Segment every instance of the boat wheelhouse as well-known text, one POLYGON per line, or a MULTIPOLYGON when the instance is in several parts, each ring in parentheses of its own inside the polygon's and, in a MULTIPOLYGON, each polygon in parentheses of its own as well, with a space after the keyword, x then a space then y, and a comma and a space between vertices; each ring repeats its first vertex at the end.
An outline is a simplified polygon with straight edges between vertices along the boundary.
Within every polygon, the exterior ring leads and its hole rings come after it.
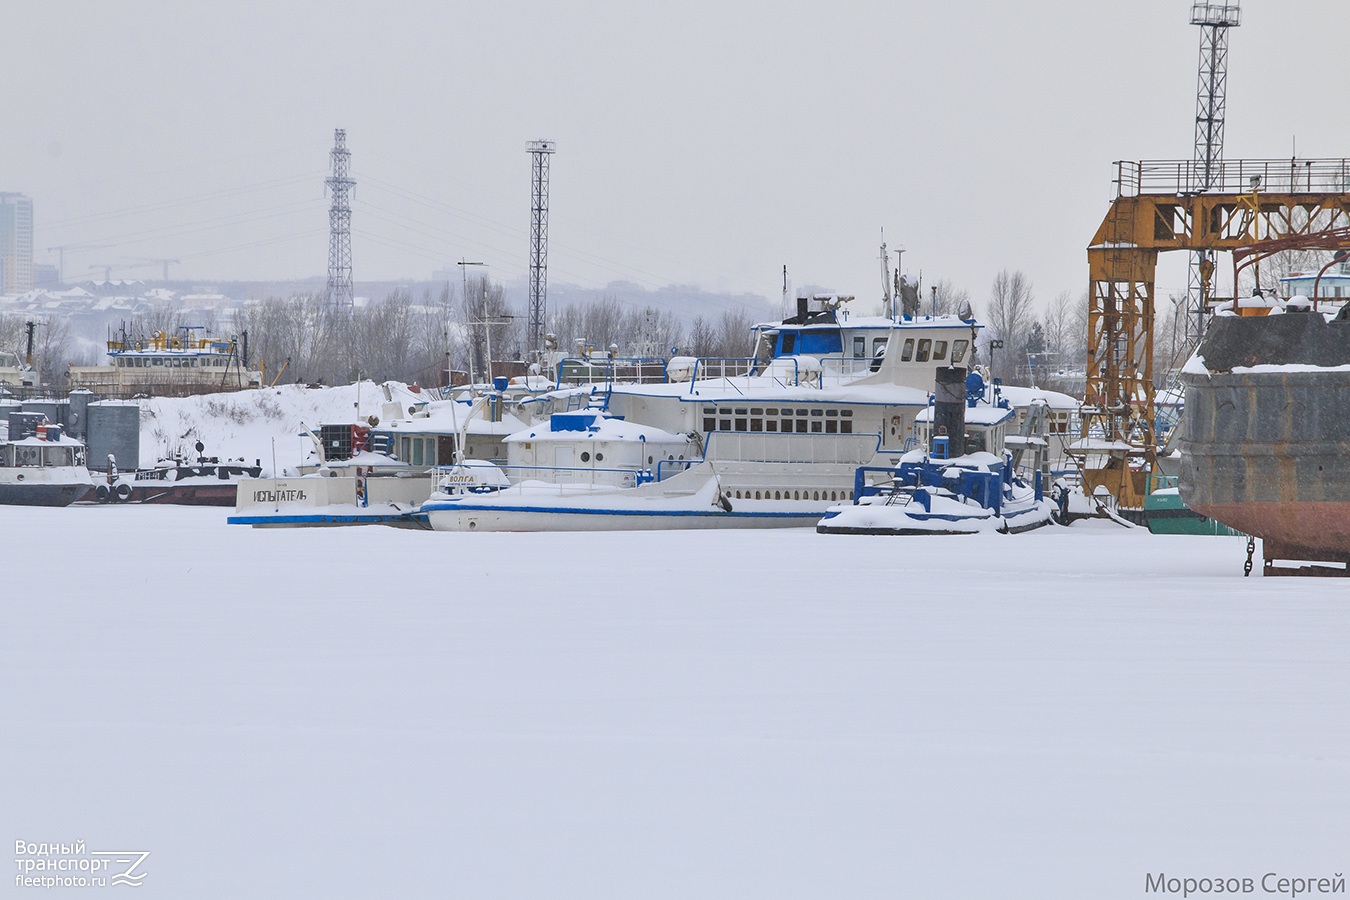
MULTIPOLYGON (((44 421, 31 424, 31 428, 15 427, 10 439, 0 442, 0 504, 34 506, 66 506, 82 498, 93 489, 92 477, 85 465, 85 447, 83 443, 64 434, 60 426, 44 421)), ((23 421, 16 416, 10 419, 12 426, 23 421)))
POLYGON ((246 370, 238 352, 237 341, 197 336, 198 326, 184 326, 176 337, 160 331, 145 339, 123 337, 106 342, 110 364, 101 366, 71 366, 68 375, 71 387, 110 396, 143 394, 160 395, 179 395, 243 389, 262 386, 261 372, 246 370))

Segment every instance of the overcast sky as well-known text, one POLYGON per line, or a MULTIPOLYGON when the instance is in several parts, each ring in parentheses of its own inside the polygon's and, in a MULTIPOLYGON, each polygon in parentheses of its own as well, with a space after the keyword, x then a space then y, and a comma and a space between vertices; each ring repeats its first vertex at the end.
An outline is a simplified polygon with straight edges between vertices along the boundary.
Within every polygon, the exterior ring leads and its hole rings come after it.
MULTIPOLYGON (((252 3, 109 3, 13 0, 7 6, 0 188, 34 198, 38 262, 57 260, 46 248, 65 243, 68 280, 113 265, 114 277, 159 277, 158 257, 178 258, 173 277, 204 280, 306 277, 327 271, 327 205, 322 186, 335 127, 346 128, 356 181, 352 242, 356 279, 424 278, 462 256, 489 263, 495 278, 521 278, 528 261, 529 139, 553 139, 550 279, 597 286, 618 279, 777 295, 784 263, 793 279, 871 298, 880 294, 878 247, 883 227, 890 247, 905 246, 905 269, 954 281, 982 300, 999 268, 1023 269, 1042 300, 1086 286, 1086 246, 1107 208, 1115 159, 1190 158, 1200 29, 1189 25, 1189 0, 770 3, 252 3)), ((1247 0, 1242 27, 1232 32, 1226 156, 1288 157, 1295 135, 1300 156, 1350 157, 1350 122, 1333 87, 1350 19, 1346 0, 1247 0)), ((1173 260, 1160 272, 1160 294, 1184 281, 1184 260, 1173 260)))

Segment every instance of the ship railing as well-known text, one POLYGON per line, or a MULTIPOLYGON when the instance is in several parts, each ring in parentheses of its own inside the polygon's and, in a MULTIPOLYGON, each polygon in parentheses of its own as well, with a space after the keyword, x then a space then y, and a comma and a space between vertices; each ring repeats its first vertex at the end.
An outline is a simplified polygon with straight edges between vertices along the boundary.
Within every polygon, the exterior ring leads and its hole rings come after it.
POLYGON ((821 360, 822 366, 822 387, 827 383, 834 385, 846 384, 873 371, 873 365, 879 366, 879 358, 826 357, 821 360))
POLYGON ((1262 193, 1344 193, 1350 190, 1350 159, 1287 159, 1247 159, 1225 160, 1208 164, 1202 161, 1184 160, 1118 161, 1116 183, 1120 197, 1161 194, 1251 194, 1254 188, 1262 193))
POLYGON ((581 357, 564 359, 559 363, 555 389, 596 383, 610 385, 617 383, 626 384, 646 384, 665 383, 668 379, 665 360, 658 357, 581 357))
POLYGON ((767 378, 779 386, 786 387, 800 386, 803 382, 803 370, 798 360, 791 357, 780 357, 770 360, 753 357, 699 357, 695 362, 689 381, 691 393, 696 384, 721 381, 724 386, 742 393, 741 388, 733 379, 755 377, 767 378))

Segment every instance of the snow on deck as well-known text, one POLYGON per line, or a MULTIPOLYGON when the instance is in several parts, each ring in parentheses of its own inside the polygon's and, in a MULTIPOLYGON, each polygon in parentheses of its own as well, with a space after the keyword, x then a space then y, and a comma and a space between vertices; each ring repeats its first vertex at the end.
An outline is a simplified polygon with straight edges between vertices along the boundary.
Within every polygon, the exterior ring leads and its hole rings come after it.
POLYGON ((136 897, 415 897, 1132 898, 1145 896, 1145 874, 1253 877, 1343 873, 1350 790, 1350 610, 1343 581, 1241 578, 1242 538, 1159 536, 1097 522, 1016 536, 831 538, 807 531, 580 534, 438 534, 377 528, 263 531, 225 526, 225 510, 106 506, 50 510, 0 507, 0 526, 11 535, 1 601, 0 816, 12 841, 86 841, 89 850, 151 850, 136 897))

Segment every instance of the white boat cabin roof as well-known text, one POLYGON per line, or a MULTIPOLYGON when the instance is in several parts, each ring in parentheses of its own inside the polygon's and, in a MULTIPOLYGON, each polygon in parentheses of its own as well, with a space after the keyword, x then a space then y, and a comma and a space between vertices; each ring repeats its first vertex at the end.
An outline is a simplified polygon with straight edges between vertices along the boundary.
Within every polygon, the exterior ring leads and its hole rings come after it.
POLYGON ((514 433, 506 439, 506 443, 534 442, 617 441, 645 441, 649 443, 682 443, 690 440, 687 436, 605 415, 597 411, 585 410, 553 414, 548 421, 514 433))

